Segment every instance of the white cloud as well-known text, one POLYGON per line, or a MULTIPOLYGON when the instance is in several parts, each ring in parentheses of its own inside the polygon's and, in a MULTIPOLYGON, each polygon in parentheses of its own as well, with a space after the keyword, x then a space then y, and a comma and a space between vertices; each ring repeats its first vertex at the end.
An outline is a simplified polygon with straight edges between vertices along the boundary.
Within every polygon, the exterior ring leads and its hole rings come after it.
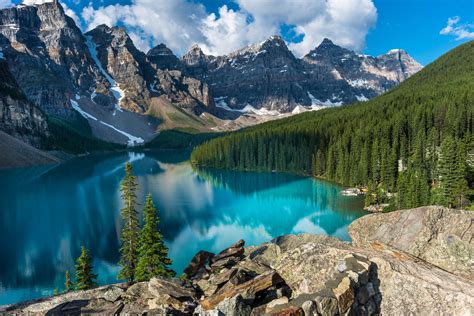
POLYGON ((82 25, 80 19, 75 12, 71 9, 63 2, 61 2, 61 6, 62 5, 66 15, 67 15, 73 19, 78 26, 82 25))
POLYGON ((456 16, 457 17, 448 18, 447 25, 447 26, 440 31, 441 36, 442 35, 452 35, 456 37, 455 39, 457 40, 468 39, 474 39, 474 24, 459 24, 460 20, 461 20, 460 17, 456 16))
POLYGON ((24 0, 23 3, 23 4, 28 5, 37 5, 47 3, 53 2, 53 0, 24 0))
POLYGON ((278 34, 283 25, 289 25, 295 33, 304 36, 300 43, 290 43, 290 48, 298 55, 303 55, 319 44, 324 37, 330 38, 336 43, 355 50, 362 50, 365 46, 365 38, 369 29, 376 24, 377 12, 372 0, 234 0, 239 6, 239 10, 233 10, 224 5, 215 13, 208 13, 203 5, 191 0, 136 0, 130 5, 115 5, 103 6, 95 9, 90 5, 83 9, 82 15, 88 30, 102 23, 112 26, 119 24, 125 25, 133 37, 134 42, 144 50, 162 41, 178 54, 183 54, 195 43, 199 44, 206 53, 217 55, 225 54, 247 45, 261 41, 271 35, 278 34))

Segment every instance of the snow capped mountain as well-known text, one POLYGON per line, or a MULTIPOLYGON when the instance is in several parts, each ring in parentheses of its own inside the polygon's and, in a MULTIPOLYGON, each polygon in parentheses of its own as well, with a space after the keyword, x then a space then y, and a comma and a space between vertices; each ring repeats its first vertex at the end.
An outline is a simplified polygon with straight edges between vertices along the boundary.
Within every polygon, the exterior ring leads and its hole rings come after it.
MULTIPOLYGON (((179 59, 164 43, 144 53, 138 50, 124 28, 101 25, 83 34, 57 1, 32 6, 22 5, 0 10, 0 62, 6 70, 0 74, 1 81, 10 81, 25 98, 47 115, 69 122, 86 119, 93 133, 99 138, 120 143, 137 143, 151 139, 155 134, 157 128, 192 127, 202 131, 233 129, 267 120, 318 109, 367 100, 386 91, 421 69, 420 65, 400 48, 376 57, 361 55, 341 47, 326 39, 302 58, 296 58, 280 36, 272 36, 262 42, 250 45, 224 56, 207 56, 197 44, 179 59)), ((35 112, 23 103, 15 103, 20 113, 35 112)), ((46 128, 42 117, 42 130, 46 128)))

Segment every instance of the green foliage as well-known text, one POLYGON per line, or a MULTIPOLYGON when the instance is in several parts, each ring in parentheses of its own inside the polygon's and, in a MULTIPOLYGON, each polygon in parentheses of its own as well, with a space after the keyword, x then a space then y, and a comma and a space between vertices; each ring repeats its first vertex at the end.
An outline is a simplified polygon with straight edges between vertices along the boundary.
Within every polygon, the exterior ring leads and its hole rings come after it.
POLYGON ((189 276, 185 273, 183 272, 179 277, 180 280, 183 281, 189 280, 189 276))
POLYGON ((121 256, 119 265, 122 267, 117 278, 133 282, 135 279, 135 270, 137 265, 138 259, 139 224, 138 217, 138 213, 136 209, 136 202, 137 180, 133 173, 132 166, 128 161, 125 168, 125 176, 121 183, 120 188, 123 207, 121 210, 121 215, 124 225, 121 235, 122 245, 120 249, 121 256))
POLYGON ((162 234, 158 230, 159 219, 157 215, 157 211, 152 200, 151 195, 148 195, 146 201, 144 209, 144 224, 140 236, 140 245, 138 251, 138 262, 135 273, 135 277, 136 281, 147 281, 154 277, 175 277, 175 272, 168 267, 173 263, 168 257, 168 249, 164 243, 162 234))
POLYGON ((74 284, 71 279, 70 276, 69 271, 66 271, 65 274, 65 288, 67 292, 68 292, 74 289, 74 284))
POLYGON ((76 290, 85 290, 90 289, 97 286, 96 282, 93 280, 97 278, 97 275, 93 273, 92 259, 89 255, 87 250, 83 245, 80 257, 76 261, 76 290))
POLYGON ((442 141, 441 148, 440 157, 438 161, 438 171, 439 189, 438 202, 443 205, 451 207, 456 206, 462 207, 465 206, 465 200, 469 190, 468 183, 466 179, 467 167, 467 155, 465 147, 462 141, 457 141, 454 137, 448 136, 442 141))
MULTIPOLYGON (((436 184, 441 172, 441 179, 448 167, 444 166, 440 152, 441 143, 449 137, 459 144, 472 143, 474 120, 474 40, 451 51, 391 91, 370 101, 347 106, 306 113, 266 123, 205 142, 194 150, 191 156, 191 162, 195 167, 230 168, 240 170, 286 171, 323 177, 350 186, 367 186, 372 182, 375 188, 394 193, 398 192, 396 203, 398 208, 414 207, 430 203, 439 190, 436 184)), ((443 203, 447 205, 465 207, 467 202, 466 182, 460 181, 463 177, 472 188, 464 153, 468 149, 462 150, 456 145, 456 151, 460 158, 455 161, 450 160, 449 164, 455 164, 453 176, 457 180, 449 180, 449 192, 441 188, 443 203)), ((367 203, 378 202, 369 197, 367 203)))

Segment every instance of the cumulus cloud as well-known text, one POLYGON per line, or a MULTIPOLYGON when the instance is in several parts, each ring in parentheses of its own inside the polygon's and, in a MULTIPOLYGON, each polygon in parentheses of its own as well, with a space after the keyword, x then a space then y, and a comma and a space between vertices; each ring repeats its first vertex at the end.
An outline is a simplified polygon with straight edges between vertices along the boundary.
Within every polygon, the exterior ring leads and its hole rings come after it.
POLYGON ((47 3, 53 2, 53 0, 24 0, 23 3, 23 4, 28 5, 37 5, 47 3))
POLYGON ((469 39, 474 39, 474 24, 461 24, 459 23, 461 19, 460 17, 456 16, 454 17, 448 18, 447 24, 445 28, 443 28, 440 32, 441 35, 451 35, 457 37, 454 39, 458 40, 469 39))
POLYGON ((320 43, 324 37, 330 38, 336 43, 355 50, 362 50, 365 46, 365 38, 369 29, 375 25, 377 18, 377 11, 372 0, 235 0, 239 7, 236 11, 224 5, 215 13, 208 13, 203 5, 195 1, 187 0, 135 0, 129 5, 116 4, 94 8, 91 4, 83 10, 81 15, 88 30, 102 23, 112 26, 119 24, 125 26, 133 36, 134 43, 144 50, 162 41, 177 53, 182 55, 194 43, 199 44, 206 53, 217 55, 225 54, 247 45, 263 40, 271 35, 279 34, 282 26, 288 27, 303 40, 289 44, 290 48, 298 55, 303 55, 320 43))

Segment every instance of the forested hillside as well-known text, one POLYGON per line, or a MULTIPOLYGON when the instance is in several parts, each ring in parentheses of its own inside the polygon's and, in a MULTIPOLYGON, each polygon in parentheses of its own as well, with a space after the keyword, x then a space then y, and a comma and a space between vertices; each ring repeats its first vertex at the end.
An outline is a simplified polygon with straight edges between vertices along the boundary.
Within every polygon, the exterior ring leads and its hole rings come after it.
POLYGON ((287 171, 312 175, 336 181, 343 184, 368 188, 367 204, 382 203, 390 200, 391 208, 404 208, 435 203, 465 208, 469 202, 473 179, 474 73, 474 40, 449 52, 391 91, 368 102, 307 113, 264 124, 209 141, 196 148, 192 154, 191 161, 197 167, 229 168, 243 170, 287 171))

